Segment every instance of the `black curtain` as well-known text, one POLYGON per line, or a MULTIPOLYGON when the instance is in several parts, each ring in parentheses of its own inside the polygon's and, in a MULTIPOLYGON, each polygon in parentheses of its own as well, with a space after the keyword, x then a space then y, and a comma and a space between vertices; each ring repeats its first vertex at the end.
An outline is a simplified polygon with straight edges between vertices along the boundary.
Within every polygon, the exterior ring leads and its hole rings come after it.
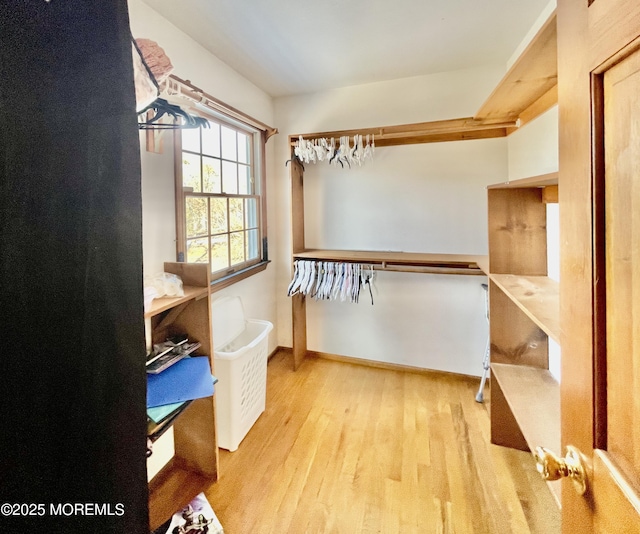
POLYGON ((148 532, 147 493, 145 459, 145 394, 139 141, 136 120, 129 23, 126 0, 0 0, 0 318, 0 532, 128 533, 148 532))

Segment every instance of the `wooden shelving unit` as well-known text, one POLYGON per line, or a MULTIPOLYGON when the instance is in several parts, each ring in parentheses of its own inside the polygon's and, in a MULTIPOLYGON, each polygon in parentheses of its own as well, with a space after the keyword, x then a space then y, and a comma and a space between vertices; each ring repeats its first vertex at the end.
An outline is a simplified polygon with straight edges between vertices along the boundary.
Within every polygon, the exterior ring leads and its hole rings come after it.
MULTIPOLYGON (((548 338, 560 343, 559 308, 559 283, 547 277, 546 202, 558 202, 558 172, 543 175, 492 185, 488 189, 489 229, 489 257, 482 267, 489 276, 491 359, 491 434, 493 443, 525 450, 543 446, 555 451, 560 449, 560 386, 549 371, 548 338)), ((475 115, 478 120, 516 120, 519 128, 557 104, 557 45, 556 16, 554 12, 475 115)), ((548 485, 560 506, 560 483, 554 482, 548 485)))
MULTIPOLYGON (((149 501, 150 529, 154 530, 167 520, 170 516, 190 502, 205 486, 218 479, 218 451, 215 421, 215 396, 194 400, 169 423, 174 432, 175 453, 173 458, 149 483, 149 501)), ((212 373, 214 373, 213 346, 211 335, 210 298, 210 281, 208 264, 164 263, 164 271, 181 276, 184 286, 184 297, 155 299, 145 317, 151 319, 152 341, 157 344, 176 334, 187 334, 190 340, 202 343, 196 354, 209 357, 212 373)))
MULTIPOLYGON (((495 444, 526 450, 541 446, 560 451, 560 386, 549 371, 548 344, 549 337, 560 344, 559 303, 559 284, 547 276, 547 257, 545 188, 557 188, 557 174, 540 176, 488 187, 489 219, 489 282, 491 357, 491 439, 495 444)), ((553 482, 550 486, 558 503, 560 499, 559 484, 553 482)))

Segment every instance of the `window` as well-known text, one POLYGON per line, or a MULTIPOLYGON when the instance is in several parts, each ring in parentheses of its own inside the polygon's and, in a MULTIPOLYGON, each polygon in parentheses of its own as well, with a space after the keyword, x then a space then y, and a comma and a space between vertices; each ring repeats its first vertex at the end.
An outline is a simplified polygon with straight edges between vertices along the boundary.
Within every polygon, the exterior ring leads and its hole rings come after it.
POLYGON ((221 280, 232 281, 248 276, 266 265, 266 238, 264 234, 265 206, 262 173, 263 137, 259 131, 230 120, 209 117, 210 127, 178 130, 176 134, 176 159, 181 163, 176 166, 178 260, 193 263, 209 263, 213 282, 221 280))

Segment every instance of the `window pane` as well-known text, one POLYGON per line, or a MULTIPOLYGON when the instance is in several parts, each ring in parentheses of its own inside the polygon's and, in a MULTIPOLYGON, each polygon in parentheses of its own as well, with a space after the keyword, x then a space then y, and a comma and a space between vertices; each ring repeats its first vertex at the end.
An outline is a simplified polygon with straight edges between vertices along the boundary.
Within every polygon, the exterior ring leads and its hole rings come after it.
POLYGON ((231 273, 231 268, 259 261, 262 244, 260 184, 253 161, 261 158, 262 150, 256 151, 256 143, 261 138, 221 119, 209 120, 209 126, 196 129, 185 129, 181 131, 182 151, 182 164, 175 176, 182 176, 182 200, 184 209, 178 210, 179 222, 182 229, 178 236, 179 247, 185 249, 185 261, 209 263, 214 280, 231 273))
POLYGON ((211 214, 211 233, 216 234, 228 232, 228 222, 227 199, 221 198, 213 198, 210 200, 211 214))
POLYGON ((182 149, 193 152, 200 152, 200 128, 194 128, 192 129, 185 129, 181 130, 182 134, 182 149))
POLYGON ((235 232, 230 234, 231 240, 231 265, 234 265, 245 262, 245 245, 244 234, 246 233, 242 232, 235 232))
POLYGON ((222 149, 222 158, 237 161, 237 135, 236 131, 223 125, 221 127, 222 149))
POLYGON ((238 168, 239 194, 254 194, 251 174, 249 166, 240 164, 238 168))
POLYGON ((211 272, 229 268, 228 234, 216 236, 211 238, 211 272))
POLYGON ((250 152, 249 147, 249 136, 243 133, 238 132, 238 161, 242 163, 249 163, 249 156, 250 152))
POLYGON ((236 231, 244 229, 244 212, 243 199, 233 198, 229 198, 229 221, 230 231, 236 231))
POLYGON ((257 200, 255 198, 249 198, 245 200, 245 228, 258 228, 257 200))
POLYGON ((186 228, 187 238, 189 238, 206 235, 208 234, 208 218, 207 199, 199 197, 186 197, 186 228))
POLYGON ((183 187, 192 188, 194 192, 201 192, 200 165, 200 156, 183 153, 183 163, 182 167, 183 173, 183 187))
POLYGON ((220 157, 220 125, 211 121, 210 122, 210 128, 201 128, 202 134, 202 142, 203 146, 202 151, 203 153, 211 156, 220 157))
POLYGON ((237 184, 238 178, 238 164, 231 162, 223 161, 222 164, 223 189, 223 193, 230 194, 238 194, 238 188, 237 184))
POLYGON ((220 160, 204 156, 203 159, 203 188, 204 192, 215 193, 221 193, 221 181, 220 160))
POLYGON ((247 232, 246 251, 246 256, 247 260, 257 259, 259 255, 258 238, 259 240, 258 230, 250 230, 247 232))
POLYGON ((209 260, 208 255, 208 239, 204 238, 197 239, 187 240, 187 253, 186 251, 187 262, 194 263, 208 263, 209 260))

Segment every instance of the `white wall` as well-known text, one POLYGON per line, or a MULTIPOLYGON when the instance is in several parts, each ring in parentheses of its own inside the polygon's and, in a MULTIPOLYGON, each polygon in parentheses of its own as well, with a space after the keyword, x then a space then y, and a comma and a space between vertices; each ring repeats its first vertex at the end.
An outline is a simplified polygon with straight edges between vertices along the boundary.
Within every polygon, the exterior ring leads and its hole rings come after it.
POLYGON ((521 127, 519 130, 508 136, 508 155, 509 179, 514 180, 558 171, 558 109, 556 105, 542 115, 521 127))
MULTIPOLYGON (((353 170, 336 169, 324 163, 308 165, 305 174, 305 207, 306 243, 308 247, 479 254, 487 254, 486 185, 507 179, 506 139, 483 140, 378 148, 373 161, 353 170)), ((365 294, 359 304, 307 301, 308 346, 309 350, 479 376, 487 333, 484 305, 483 277, 378 272, 374 307, 365 294)), ((280 134, 276 148, 276 178, 278 182, 278 313, 279 343, 291 347, 291 304, 285 292, 291 276, 290 184, 285 162, 290 156, 286 141, 289 134, 399 124, 473 116, 505 71, 498 65, 353 87, 275 100, 280 134)))
MULTIPOLYGON (((275 124, 272 98, 259 89, 207 51, 140 0, 129 0, 129 7, 132 33, 135 38, 148 38, 154 40, 162 47, 174 66, 173 74, 187 80, 226 103, 269 125, 275 124)), ((163 133, 164 148, 162 155, 145 151, 144 132, 140 134, 141 146, 143 216, 143 254, 145 275, 151 275, 161 272, 165 261, 175 261, 175 220, 174 173, 172 132, 163 133)), ((229 295, 241 295, 247 316, 276 322, 275 282, 275 268, 272 263, 265 271, 214 294, 213 298, 229 295)), ((273 175, 273 140, 267 144, 267 176, 273 175)), ((268 233, 275 233, 276 208, 268 212, 268 233)), ((276 336, 272 334, 269 341, 270 351, 277 346, 276 336)), ((267 194, 268 198, 275 195, 268 179, 267 194)), ((275 249, 275 239, 270 238, 270 252, 275 249)))

